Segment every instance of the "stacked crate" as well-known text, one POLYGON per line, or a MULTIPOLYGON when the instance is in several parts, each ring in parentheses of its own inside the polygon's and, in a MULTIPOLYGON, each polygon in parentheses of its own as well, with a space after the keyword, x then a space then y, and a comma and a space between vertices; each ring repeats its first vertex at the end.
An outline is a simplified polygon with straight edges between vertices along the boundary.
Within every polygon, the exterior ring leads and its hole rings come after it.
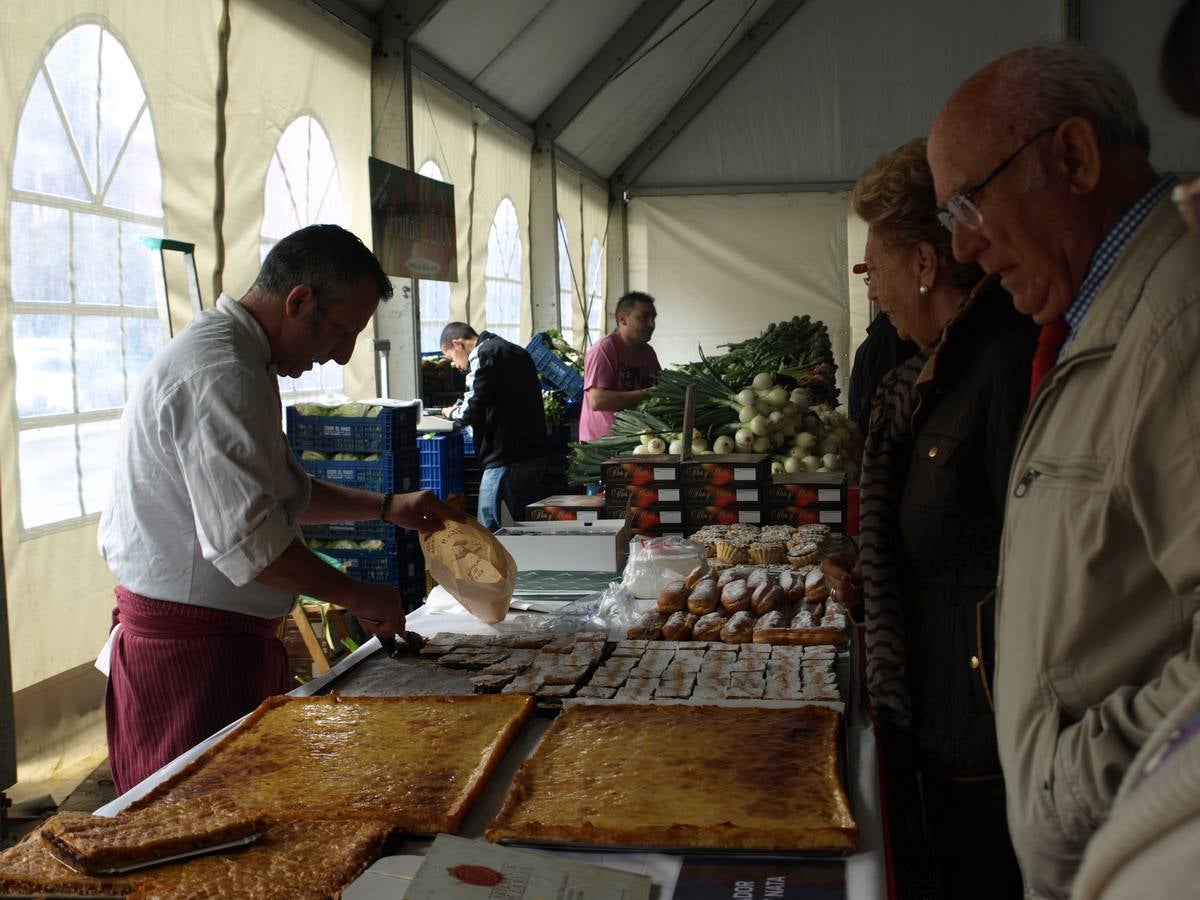
POLYGON ((605 491, 605 518, 627 518, 632 530, 642 534, 660 535, 690 533, 708 524, 762 523, 766 487, 770 474, 770 462, 768 456, 755 454, 706 455, 683 463, 673 456, 639 455, 615 458, 602 464, 601 470, 605 491))
POLYGON ((801 525, 815 523, 827 524, 836 534, 845 532, 848 521, 848 493, 845 473, 827 473, 807 472, 774 475, 765 490, 764 523, 771 524, 801 525))
MULTIPOLYGON (((335 484, 372 491, 401 493, 416 490, 420 485, 420 452, 417 447, 417 407, 381 407, 378 417, 305 416, 291 406, 287 410, 287 437, 303 468, 315 478, 335 484), (305 459, 305 450, 338 458, 305 459)), ((424 562, 416 534, 382 521, 301 526, 307 542, 320 542, 320 551, 340 561, 348 574, 370 583, 385 583, 395 586, 403 595, 407 611, 423 603, 425 594, 424 562), (359 542, 382 541, 381 550, 332 545, 328 542, 359 542)))
POLYGON ((476 518, 478 514, 479 495, 482 473, 471 427, 465 427, 462 432, 464 443, 464 466, 463 489, 465 496, 465 512, 476 518))
POLYGON ((463 431, 456 430, 449 432, 427 433, 421 435, 417 442, 420 453, 420 488, 435 493, 441 500, 447 500, 450 496, 463 493, 465 469, 463 431))

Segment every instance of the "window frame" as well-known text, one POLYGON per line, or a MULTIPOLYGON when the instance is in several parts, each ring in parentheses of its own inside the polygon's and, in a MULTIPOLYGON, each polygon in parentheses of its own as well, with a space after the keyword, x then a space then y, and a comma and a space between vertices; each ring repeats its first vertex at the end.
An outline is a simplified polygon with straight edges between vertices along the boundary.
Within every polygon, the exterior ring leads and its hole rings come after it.
MULTIPOLYGON (((109 21, 95 16, 81 16, 67 22, 46 43, 30 75, 17 110, 8 180, 7 226, 9 351, 12 363, 13 432, 17 465, 16 496, 19 540, 25 541, 98 522, 102 510, 87 511, 84 456, 80 428, 91 424, 120 421, 133 377, 126 367, 125 321, 154 319, 158 323, 164 347, 168 336, 160 263, 155 262, 155 302, 151 307, 128 306, 123 302, 122 255, 123 226, 128 225, 151 233, 142 236, 162 237, 165 233, 165 208, 159 217, 104 204, 143 118, 148 119, 152 149, 158 165, 158 206, 163 207, 163 167, 154 112, 146 80, 129 46, 109 21), (103 184, 95 187, 85 165, 61 95, 47 64, 52 51, 70 34, 83 27, 97 27, 100 32, 96 63, 99 68, 107 39, 116 42, 137 79, 142 95, 142 104, 131 120, 103 184), (16 317, 23 316, 66 316, 70 324, 69 344, 65 353, 70 359, 72 412, 22 416, 18 410, 17 389, 16 317), (66 302, 17 300, 12 291, 16 268, 12 245, 13 211, 19 205, 60 210, 68 215, 67 259, 68 291, 66 302), (14 183, 21 127, 40 77, 50 92, 56 118, 63 124, 69 151, 90 201, 52 195, 17 187, 14 183), (73 429, 72 439, 76 473, 75 492, 80 514, 34 525, 27 525, 24 508, 25 492, 21 468, 21 437, 27 433, 66 426, 73 429), (116 406, 80 412, 80 377, 76 347, 78 321, 88 318, 116 318, 121 321, 122 401, 116 406), (78 303, 74 276, 77 216, 91 216, 116 222, 116 251, 117 303, 78 303)), ((109 483, 112 477, 111 464, 106 470, 109 483)))
POLYGON ((521 325, 521 304, 518 299, 516 322, 492 322, 488 309, 488 296, 493 283, 515 285, 519 298, 523 295, 524 283, 520 273, 524 258, 524 247, 520 237, 521 226, 519 214, 515 203, 510 195, 506 194, 501 197, 491 218, 488 239, 488 253, 484 261, 484 310, 485 327, 490 331, 515 342, 519 342, 521 325), (515 225, 513 232, 516 250, 516 278, 508 275, 495 276, 488 273, 488 263, 491 253, 491 234, 497 231, 497 218, 506 203, 512 208, 515 225), (515 332, 511 337, 506 333, 498 332, 496 328, 511 329, 515 332))

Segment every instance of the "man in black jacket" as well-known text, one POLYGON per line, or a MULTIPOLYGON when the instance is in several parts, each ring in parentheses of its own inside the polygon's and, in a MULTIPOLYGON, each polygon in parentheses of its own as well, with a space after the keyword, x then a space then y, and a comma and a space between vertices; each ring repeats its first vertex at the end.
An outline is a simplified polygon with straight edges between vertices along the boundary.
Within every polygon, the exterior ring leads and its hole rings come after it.
POLYGON ((466 392, 460 404, 443 409, 443 414, 473 428, 474 439, 483 472, 480 486, 478 519, 493 532, 501 527, 501 502, 505 503, 514 519, 524 518, 526 505, 541 498, 547 451, 546 428, 541 389, 536 368, 526 350, 490 332, 477 333, 465 322, 451 322, 444 328, 439 342, 442 353, 455 367, 467 373, 466 392))

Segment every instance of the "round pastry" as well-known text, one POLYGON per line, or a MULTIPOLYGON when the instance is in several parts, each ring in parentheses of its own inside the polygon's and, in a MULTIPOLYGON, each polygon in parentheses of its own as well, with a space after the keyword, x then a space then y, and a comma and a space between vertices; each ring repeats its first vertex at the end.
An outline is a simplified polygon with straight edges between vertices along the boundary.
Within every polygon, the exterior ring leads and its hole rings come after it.
POLYGON ((750 545, 748 553, 752 562, 761 565, 779 564, 784 558, 786 552, 782 542, 765 542, 761 540, 750 545))
POLYGON ((735 580, 730 582, 722 589, 720 601, 722 607, 727 614, 731 615, 751 608, 751 592, 746 581, 735 580))
POLYGON ((719 595, 715 579, 707 578, 698 583, 687 598, 687 609, 695 615, 700 616, 714 611, 719 601, 719 595))
POLYGON ((726 643, 751 643, 753 636, 754 617, 748 612, 743 611, 732 615, 720 631, 721 639, 726 643))
POLYGON ((663 589, 657 600, 657 609, 665 615, 670 615, 685 609, 690 591, 686 589, 684 580, 677 580, 668 583, 663 589))
POLYGON ((763 568, 756 568, 751 571, 747 577, 747 582, 748 586, 752 592, 764 585, 774 584, 774 581, 767 569, 763 568))
MULTIPOLYGON (((786 628, 788 621, 780 610, 773 610, 759 617, 755 623, 754 627, 754 631, 759 631, 763 629, 768 629, 786 628)), ((664 636, 667 630, 664 627, 664 636)))
POLYGON ((717 580, 718 588, 722 589, 732 581, 746 578, 750 570, 745 566, 731 566, 722 571, 717 580))
POLYGON ((815 623, 812 608, 807 606, 801 605, 796 611, 789 626, 794 629, 811 628, 815 627, 815 623))
POLYGON ((712 612, 697 619, 693 625, 692 632, 692 639, 698 641, 721 641, 721 632, 727 621, 726 617, 718 612, 712 612))
POLYGON ((627 632, 627 638, 631 639, 652 640, 659 640, 662 635, 662 628, 665 623, 665 617, 656 610, 650 610, 637 619, 627 632))
POLYGON ((676 612, 669 617, 662 627, 662 635, 665 640, 688 641, 692 639, 694 626, 698 619, 694 614, 683 612, 676 612))
POLYGON ((707 571, 705 565, 701 564, 692 570, 683 581, 684 588, 689 592, 705 577, 707 571))
POLYGON ((822 571, 818 567, 809 572, 805 578, 804 599, 809 602, 819 602, 825 600, 828 596, 829 591, 822 571))
POLYGON ((780 608, 785 602, 783 590, 778 585, 764 584, 752 593, 751 606, 753 612, 759 616, 780 608))
POLYGON ((805 592, 805 579, 794 570, 784 570, 779 577, 779 585, 783 591, 786 601, 793 604, 803 600, 805 592))

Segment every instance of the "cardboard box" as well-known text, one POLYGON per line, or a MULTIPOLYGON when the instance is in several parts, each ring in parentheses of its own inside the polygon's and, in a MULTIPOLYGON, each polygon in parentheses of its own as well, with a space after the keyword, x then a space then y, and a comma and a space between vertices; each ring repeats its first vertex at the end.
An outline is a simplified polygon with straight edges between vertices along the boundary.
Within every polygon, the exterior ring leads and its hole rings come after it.
POLYGON ((764 524, 799 525, 820 523, 829 525, 835 531, 844 531, 847 526, 847 485, 844 473, 805 473, 775 474, 764 488, 764 524))
POLYGON ((817 509, 813 507, 799 507, 767 506, 762 509, 762 525, 790 525, 794 526, 819 523, 829 525, 834 532, 842 532, 845 527, 845 515, 841 509, 817 509))
POLYGON ((614 485, 651 486, 677 486, 680 480, 680 464, 677 456, 657 455, 630 455, 611 459, 601 463, 601 479, 607 491, 614 485))
POLYGON ((754 507, 762 505, 763 489, 759 487, 740 487, 720 486, 707 483, 705 484, 684 484, 683 489, 683 506, 688 507, 726 506, 754 507))
POLYGON ((587 571, 619 572, 623 570, 628 554, 629 532, 624 519, 601 519, 594 522, 548 522, 522 521, 496 532, 496 537, 512 555, 520 570, 587 571))
POLYGON ((751 506, 740 506, 735 504, 730 506, 688 507, 684 508, 684 524, 692 529, 706 525, 761 524, 765 521, 762 507, 756 504, 751 506))
POLYGON ((810 473, 779 474, 772 476, 764 488, 764 503, 769 506, 810 507, 821 509, 838 508, 844 510, 847 502, 847 487, 844 473, 810 473))
POLYGON ((752 488, 759 487, 769 478, 771 466, 770 457, 765 454, 710 454, 681 464, 681 480, 687 484, 711 484, 715 486, 752 488))
POLYGON ((629 484, 614 484, 606 488, 603 499, 606 506, 611 509, 624 509, 628 507, 641 508, 652 508, 662 506, 680 506, 683 501, 683 491, 681 487, 645 486, 637 486, 629 484))
POLYGON ((526 509, 526 519, 530 521, 596 521, 602 517, 605 505, 605 498, 601 496, 573 495, 557 495, 529 504, 526 509))
POLYGON ((631 507, 626 511, 616 510, 608 508, 609 517, 614 518, 623 514, 630 529, 634 531, 641 531, 649 529, 666 529, 670 531, 682 531, 686 524, 685 512, 682 507, 677 506, 672 508, 639 509, 631 507))

